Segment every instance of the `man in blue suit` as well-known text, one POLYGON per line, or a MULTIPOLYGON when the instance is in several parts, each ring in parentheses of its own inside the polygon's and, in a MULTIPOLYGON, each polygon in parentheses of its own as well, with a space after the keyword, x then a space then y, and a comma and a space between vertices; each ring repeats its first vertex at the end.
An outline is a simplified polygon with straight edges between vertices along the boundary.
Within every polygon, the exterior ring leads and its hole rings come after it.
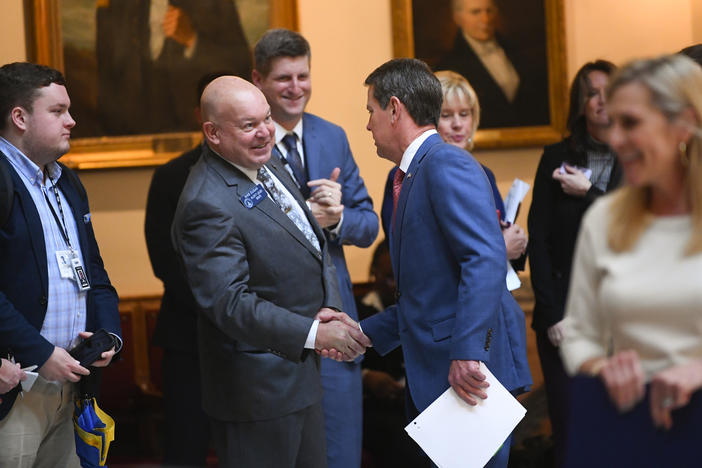
MULTIPOLYGON (((490 390, 480 367, 482 361, 506 388, 514 393, 524 390, 531 382, 526 356, 524 316, 505 285, 506 254, 489 182, 479 163, 468 153, 442 141, 436 131, 442 100, 441 86, 425 63, 415 59, 394 59, 371 72, 365 82, 368 87, 367 108, 370 114, 367 129, 372 132, 378 154, 400 166, 394 181, 395 211, 390 230, 391 255, 396 284, 397 304, 363 321, 361 325, 377 351, 384 355, 401 344, 404 353, 408 387, 408 415, 415 415, 427 407, 450 386, 467 404, 476 405, 477 399, 489 397, 490 390)), ((507 466, 510 442, 509 438, 488 466, 507 466)))
POLYGON ((116 337, 121 334, 117 295, 108 278, 95 239, 85 190, 75 174, 56 160, 68 151, 71 130, 75 123, 69 112, 70 103, 63 76, 55 69, 28 63, 12 63, 0 67, 0 176, 6 176, 5 187, 11 182, 13 189, 2 201, 12 205, 8 218, 0 224, 0 357, 13 359, 23 367, 35 366, 39 375, 30 390, 21 394, 19 385, 3 396, 0 405, 0 466, 80 467, 75 447, 72 417, 76 385, 98 367, 108 366, 116 350, 105 351, 87 370, 66 351, 98 329, 105 329, 116 337))
MULTIPOLYGON (((378 218, 350 150, 346 135, 342 128, 314 115, 304 112, 311 93, 310 64, 310 48, 306 39, 296 32, 283 29, 274 29, 266 33, 255 46, 253 82, 265 95, 269 103, 276 130, 276 143, 273 152, 283 163, 298 185, 318 223, 323 229, 328 242, 330 255, 335 265, 344 310, 353 320, 358 320, 351 282, 344 256, 342 245, 370 246, 376 237, 379 226, 378 218)), ((340 362, 324 359, 321 365, 322 384, 324 391, 323 404, 327 442, 328 464, 330 468, 358 468, 361 463, 362 423, 362 390, 360 362, 340 362)))

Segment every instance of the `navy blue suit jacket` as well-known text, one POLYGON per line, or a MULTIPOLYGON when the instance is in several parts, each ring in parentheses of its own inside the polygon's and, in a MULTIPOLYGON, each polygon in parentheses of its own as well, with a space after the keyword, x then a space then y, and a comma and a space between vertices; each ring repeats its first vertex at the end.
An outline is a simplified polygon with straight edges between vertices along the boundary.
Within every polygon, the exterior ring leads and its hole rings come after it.
MULTIPOLYGON (((40 335, 48 301, 48 280, 47 261, 55 261, 53 252, 46 252, 41 221, 32 199, 24 184, 4 155, 0 152, 0 164, 5 164, 10 172, 14 187, 14 196, 11 214, 6 224, 0 228, 0 332, 0 356, 5 356, 10 352, 23 367, 33 365, 42 366, 52 354, 54 346, 40 335)), ((102 328, 121 337, 117 294, 110 282, 100 255, 92 226, 87 199, 83 199, 67 174, 68 169, 64 166, 57 184, 71 209, 76 222, 85 268, 91 287, 87 294, 87 304, 86 331, 95 331, 102 328)), ((4 417, 11 408, 18 393, 18 387, 2 397, 0 405, 0 420, 4 417)))
POLYGON ((516 391, 532 384, 527 362, 524 315, 505 286, 506 254, 489 182, 480 164, 465 151, 443 142, 438 135, 432 135, 420 147, 406 173, 398 202, 394 231, 390 238, 392 263, 398 291, 398 304, 361 322, 378 353, 386 354, 401 344, 404 352, 409 390, 416 408, 421 411, 449 387, 448 374, 451 360, 482 360, 507 389, 516 391))

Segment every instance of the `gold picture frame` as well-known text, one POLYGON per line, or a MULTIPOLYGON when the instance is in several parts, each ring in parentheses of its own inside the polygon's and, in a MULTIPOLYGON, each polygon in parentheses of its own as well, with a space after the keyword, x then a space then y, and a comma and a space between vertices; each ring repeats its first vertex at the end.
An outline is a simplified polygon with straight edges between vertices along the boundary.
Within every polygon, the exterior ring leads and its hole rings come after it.
MULTIPOLYGON (((506 127, 483 129, 478 130, 474 140, 477 148, 502 148, 522 146, 536 146, 552 143, 561 140, 565 129, 566 115, 566 104, 568 99, 563 0, 543 0, 547 75, 548 79, 549 119, 548 125, 506 127)), ((391 0, 392 12, 393 47, 395 57, 415 57, 415 36, 413 14, 414 0, 391 0)), ((444 6, 442 11, 436 8, 437 3, 432 3, 432 16, 443 14, 449 17, 445 19, 455 31, 456 27, 451 19, 450 6, 444 6)), ((444 0, 444 5, 448 5, 448 0, 444 0)), ((430 27, 438 29, 434 23, 430 27)))
MULTIPOLYGON (((95 169, 137 167, 160 165, 193 147, 202 139, 199 131, 187 132, 144 134, 125 136, 101 136, 72 139, 71 151, 60 160, 69 167, 77 169, 95 169)), ((61 0, 24 0, 28 60, 50 66, 64 72, 64 63, 61 21, 61 0)), ((270 27, 283 27, 298 30, 297 4, 295 0, 270 0, 269 15, 270 27)), ((109 0, 97 0, 96 5, 109 3, 109 0)))

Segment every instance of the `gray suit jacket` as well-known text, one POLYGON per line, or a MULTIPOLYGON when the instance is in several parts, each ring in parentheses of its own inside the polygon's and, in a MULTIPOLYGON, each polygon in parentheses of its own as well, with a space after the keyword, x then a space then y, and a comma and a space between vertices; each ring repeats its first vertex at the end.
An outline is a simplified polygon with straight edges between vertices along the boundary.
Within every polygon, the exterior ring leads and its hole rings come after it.
POLYGON ((267 197, 251 208, 246 207, 242 199, 255 185, 240 171, 207 148, 201 159, 192 169, 178 204, 172 231, 174 245, 183 262, 187 278, 201 312, 198 322, 198 331, 202 373, 203 407, 210 416, 223 421, 251 421, 275 418, 300 410, 321 400, 319 359, 313 350, 305 350, 304 345, 315 314, 324 306, 342 309, 334 267, 328 257, 324 237, 284 169, 273 159, 266 165, 290 190, 307 214, 322 246, 321 255, 273 201, 267 197))

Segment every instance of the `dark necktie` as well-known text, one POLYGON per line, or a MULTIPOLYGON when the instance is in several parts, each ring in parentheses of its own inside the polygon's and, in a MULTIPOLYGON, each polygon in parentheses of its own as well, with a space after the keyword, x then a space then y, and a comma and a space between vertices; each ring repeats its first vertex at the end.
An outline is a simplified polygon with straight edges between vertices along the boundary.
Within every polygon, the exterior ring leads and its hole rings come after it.
POLYGON ((402 184, 405 174, 399 167, 398 168, 394 175, 393 180, 393 192, 392 190, 393 198, 393 208, 392 225, 394 231, 394 224, 398 201, 401 190, 402 184))
POLYGON ((310 189, 307 185, 308 179, 302 161, 300 154, 297 148, 297 139, 296 134, 290 133, 285 135, 282 141, 287 151, 285 158, 293 173, 295 179, 305 199, 309 197, 310 193, 310 189))
POLYGON ((294 199, 290 199, 286 194, 279 189, 264 167, 262 167, 258 170, 257 179, 262 182, 266 190, 270 195, 273 200, 288 217, 297 227, 314 247, 321 252, 321 248, 318 240, 308 220, 302 216, 293 208, 292 203, 297 203, 294 199))

